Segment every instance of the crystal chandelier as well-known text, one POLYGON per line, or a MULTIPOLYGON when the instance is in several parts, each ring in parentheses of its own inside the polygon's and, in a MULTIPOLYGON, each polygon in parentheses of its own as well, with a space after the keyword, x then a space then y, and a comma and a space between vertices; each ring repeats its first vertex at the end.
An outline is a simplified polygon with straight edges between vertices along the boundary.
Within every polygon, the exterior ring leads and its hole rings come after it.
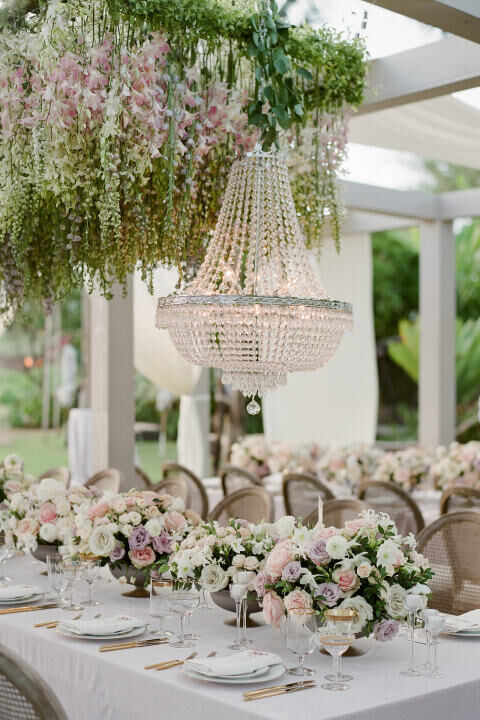
POLYGON ((255 415, 260 408, 254 398, 285 384, 287 372, 314 370, 326 364, 334 354, 345 331, 353 327, 351 304, 329 298, 313 273, 298 223, 285 161, 276 151, 264 153, 258 145, 255 150, 233 164, 218 221, 204 261, 194 281, 181 293, 159 299, 156 320, 157 328, 166 328, 180 354, 195 365, 222 369, 222 382, 253 398, 246 409, 255 415))

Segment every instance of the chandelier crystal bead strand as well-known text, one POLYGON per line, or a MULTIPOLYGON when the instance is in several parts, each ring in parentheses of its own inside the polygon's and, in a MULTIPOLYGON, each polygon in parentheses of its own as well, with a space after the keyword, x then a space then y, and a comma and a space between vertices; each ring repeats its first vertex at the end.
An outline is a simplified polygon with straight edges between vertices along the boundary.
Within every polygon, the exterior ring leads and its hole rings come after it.
POLYGON ((195 365, 222 369, 222 382, 253 398, 246 409, 254 415, 261 409, 254 398, 285 384, 287 372, 315 370, 326 364, 336 351, 345 331, 353 329, 352 305, 329 298, 315 276, 309 261, 297 218, 285 161, 277 151, 265 153, 258 145, 253 152, 234 162, 217 224, 203 263, 194 281, 181 293, 158 299, 156 327, 167 329, 176 347, 183 357, 195 365))

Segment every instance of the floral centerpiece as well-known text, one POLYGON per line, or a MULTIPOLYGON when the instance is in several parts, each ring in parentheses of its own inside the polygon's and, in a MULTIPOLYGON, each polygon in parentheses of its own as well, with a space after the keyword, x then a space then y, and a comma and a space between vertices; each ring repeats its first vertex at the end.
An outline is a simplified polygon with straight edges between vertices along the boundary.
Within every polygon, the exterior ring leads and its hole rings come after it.
POLYGON ((374 634, 376 639, 383 641, 393 638, 406 614, 404 605, 405 593, 414 587, 418 592, 429 594, 429 589, 426 584, 432 575, 427 559, 417 552, 414 536, 400 537, 393 522, 386 514, 376 514, 372 509, 364 512, 357 519, 346 522, 343 528, 317 526, 311 530, 296 523, 286 539, 276 545, 267 558, 264 568, 257 576, 254 583, 256 592, 263 600, 264 617, 268 623, 277 627, 286 612, 292 609, 313 608, 321 619, 326 609, 335 607, 352 609, 356 612, 352 628, 354 633, 374 634))
POLYGON ((0 470, 0 504, 13 494, 29 488, 36 480, 35 476, 24 473, 23 468, 24 464, 22 459, 17 454, 10 454, 5 457, 2 468, 0 470))
POLYGON ((344 447, 328 451, 320 459, 318 467, 319 471, 326 479, 348 487, 353 490, 364 480, 371 479, 384 452, 380 449, 370 445, 362 443, 348 445, 344 447))
POLYGON ((315 443, 292 444, 267 440, 263 434, 252 434, 244 437, 232 445, 230 457, 231 464, 245 469, 261 478, 265 477, 274 473, 280 473, 294 470, 315 472, 321 452, 320 446, 315 443))
POLYGON ((480 489, 480 442, 476 441, 471 441, 465 444, 453 443, 447 448, 441 446, 436 450, 435 458, 430 467, 430 475, 433 481, 438 488, 444 488, 459 485, 480 489))
POLYGON ((429 477, 429 470, 432 460, 431 454, 421 448, 415 447, 410 447, 400 451, 385 453, 379 460, 373 476, 374 480, 391 482, 400 485, 405 491, 411 491, 417 486, 425 482, 429 477))
POLYGON ((6 503, 6 508, 2 514, 2 527, 6 534, 15 544, 18 549, 35 552, 40 545, 59 546, 67 547, 74 532, 75 517, 78 512, 87 512, 95 495, 89 489, 79 486, 68 488, 61 482, 53 478, 45 478, 33 484, 27 489, 12 493, 6 503))
POLYGON ((185 509, 185 505, 182 499, 149 491, 139 491, 133 490, 127 493, 118 493, 106 492, 97 503, 75 516, 75 536, 73 540, 73 548, 78 554, 98 556, 102 565, 109 564, 114 574, 124 579, 127 574, 138 586, 147 583, 151 571, 161 569, 167 562, 178 545, 193 528, 201 522, 201 518, 192 510, 185 509))

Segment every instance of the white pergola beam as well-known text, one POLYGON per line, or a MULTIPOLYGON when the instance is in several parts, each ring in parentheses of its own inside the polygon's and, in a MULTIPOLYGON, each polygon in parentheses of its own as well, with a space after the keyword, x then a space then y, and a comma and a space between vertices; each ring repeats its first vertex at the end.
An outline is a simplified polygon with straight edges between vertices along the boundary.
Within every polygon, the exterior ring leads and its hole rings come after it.
POLYGON ((439 196, 429 193, 418 191, 407 191, 397 190, 364 184, 345 181, 343 185, 343 201, 346 207, 355 210, 364 211, 407 218, 415 220, 436 220, 439 213, 439 196))
POLYGON ((367 81, 368 85, 365 102, 357 111, 362 114, 452 93, 458 91, 480 86, 480 45, 457 37, 448 37, 437 42, 372 61, 367 81))
POLYGON ((403 15, 432 26, 437 27, 448 33, 476 42, 480 42, 480 6, 477 0, 366 0, 383 8, 403 15))
POLYGON ((410 217, 398 217, 388 214, 351 210, 347 209, 346 215, 342 223, 342 234, 371 233, 407 228, 418 225, 418 220, 410 217))
POLYGON ((480 217, 480 188, 474 188, 466 190, 461 190, 442 193, 439 197, 440 201, 439 219, 447 220, 462 217, 480 217))

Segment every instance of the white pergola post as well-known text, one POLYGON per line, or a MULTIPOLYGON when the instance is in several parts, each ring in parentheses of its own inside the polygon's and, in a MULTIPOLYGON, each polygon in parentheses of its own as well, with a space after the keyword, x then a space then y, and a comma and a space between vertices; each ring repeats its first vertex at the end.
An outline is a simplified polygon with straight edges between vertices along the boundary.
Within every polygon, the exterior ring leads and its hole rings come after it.
POLYGON ((122 473, 122 489, 128 489, 134 485, 134 461, 135 441, 134 432, 135 412, 134 389, 133 332, 133 283, 131 275, 127 282, 127 296, 123 297, 122 287, 117 285, 112 290, 114 296, 112 300, 106 301, 97 290, 92 294, 90 304, 90 392, 92 415, 92 472, 97 472, 108 467, 117 468, 122 473))
POLYGON ((442 444, 447 444, 455 439, 456 411, 456 332, 455 328, 456 312, 455 292, 456 284, 456 269, 455 238, 451 221, 442 221, 420 223, 421 246, 420 253, 420 356, 419 379, 419 444, 425 447, 432 447, 442 444))

